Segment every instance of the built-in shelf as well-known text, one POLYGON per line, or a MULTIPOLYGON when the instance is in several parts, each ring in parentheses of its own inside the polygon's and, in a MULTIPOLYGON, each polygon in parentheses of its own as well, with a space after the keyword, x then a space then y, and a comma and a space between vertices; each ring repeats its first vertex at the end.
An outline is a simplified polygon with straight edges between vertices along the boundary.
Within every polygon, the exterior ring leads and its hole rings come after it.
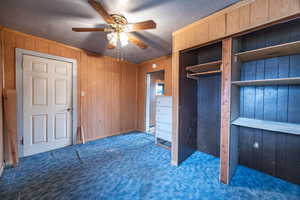
POLYGON ((235 54, 241 61, 246 61, 262 59, 267 58, 275 57, 280 56, 284 56, 289 55, 296 54, 300 53, 300 41, 295 41, 297 42, 292 42, 278 45, 262 48, 244 52, 239 53, 235 54))
POLYGON ((255 80, 237 81, 232 81, 233 86, 234 85, 243 86, 257 86, 274 85, 285 85, 292 84, 290 85, 300 84, 300 77, 292 77, 288 78, 283 78, 273 79, 255 80))
POLYGON ((198 73, 202 72, 206 72, 220 70, 220 65, 221 67, 222 61, 220 60, 216 61, 207 63, 200 64, 186 67, 186 70, 192 72, 198 73))
POLYGON ((270 131, 285 133, 291 134, 300 135, 300 124, 291 123, 279 122, 262 120, 246 118, 239 117, 231 123, 234 125, 238 125, 237 126, 252 128, 265 130, 270 131))
POLYGON ((215 70, 213 71, 202 72, 196 73, 187 73, 187 78, 194 79, 199 79, 196 77, 203 75, 211 74, 220 73, 223 71, 219 70, 215 70))

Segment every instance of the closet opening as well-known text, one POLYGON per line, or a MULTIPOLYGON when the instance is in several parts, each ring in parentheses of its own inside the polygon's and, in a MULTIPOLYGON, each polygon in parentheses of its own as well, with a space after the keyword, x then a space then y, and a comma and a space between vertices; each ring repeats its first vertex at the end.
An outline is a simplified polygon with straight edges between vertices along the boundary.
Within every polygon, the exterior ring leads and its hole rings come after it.
POLYGON ((181 52, 180 57, 179 94, 179 160, 180 162, 184 160, 195 151, 199 151, 218 157, 220 156, 220 127, 221 105, 221 82, 222 60, 222 42, 218 42, 210 45, 187 51, 181 52))
POLYGON ((299 114, 300 110, 299 104, 300 100, 300 35, 300 18, 292 21, 274 26, 234 38, 234 46, 233 51, 235 54, 235 76, 232 76, 232 89, 237 90, 236 95, 232 95, 232 101, 237 103, 239 106, 235 113, 236 117, 232 120, 232 126, 235 130, 238 136, 238 148, 236 152, 238 156, 239 165, 240 164, 289 181, 300 185, 300 173, 299 169, 300 157, 300 118, 299 114))

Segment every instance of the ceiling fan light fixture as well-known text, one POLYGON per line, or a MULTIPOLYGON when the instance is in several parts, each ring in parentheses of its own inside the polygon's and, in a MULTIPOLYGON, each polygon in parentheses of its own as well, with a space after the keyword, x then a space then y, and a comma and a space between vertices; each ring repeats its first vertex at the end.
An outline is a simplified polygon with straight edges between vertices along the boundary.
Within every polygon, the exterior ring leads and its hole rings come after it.
POLYGON ((128 38, 127 34, 123 32, 120 33, 114 32, 107 34, 107 38, 109 42, 109 44, 116 46, 118 45, 118 41, 119 41, 122 47, 127 45, 128 43, 128 38))
POLYGON ((128 37, 126 33, 122 32, 119 34, 120 43, 121 41, 121 46, 126 46, 128 43, 128 37))
MULTIPOLYGON (((78 32, 108 32, 107 36, 108 42, 107 49, 111 50, 115 49, 118 60, 123 60, 124 54, 122 47, 126 46, 129 42, 137 46, 142 49, 146 49, 147 45, 141 41, 141 40, 131 33, 132 32, 143 30, 154 29, 156 28, 156 24, 153 20, 149 20, 130 24, 124 16, 119 14, 109 14, 103 6, 98 1, 100 0, 88 0, 88 2, 98 13, 102 17, 108 26, 104 28, 101 27, 97 28, 72 28, 73 31, 78 32)), ((125 1, 127 0, 122 0, 125 1)))
POLYGON ((109 33, 108 32, 107 37, 109 44, 114 45, 112 46, 117 46, 117 42, 118 38, 116 33, 112 32, 113 33, 109 33))

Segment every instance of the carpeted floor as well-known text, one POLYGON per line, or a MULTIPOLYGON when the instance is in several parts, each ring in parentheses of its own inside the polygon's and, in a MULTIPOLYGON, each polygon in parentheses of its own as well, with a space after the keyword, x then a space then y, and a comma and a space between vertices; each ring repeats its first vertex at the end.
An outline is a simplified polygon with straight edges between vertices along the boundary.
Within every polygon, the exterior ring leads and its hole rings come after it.
POLYGON ((199 152, 195 153, 179 167, 170 166, 170 152, 154 145, 154 138, 150 135, 138 133, 127 134, 99 140, 83 145, 77 145, 21 159, 20 167, 13 169, 6 169, 0 180, 0 200, 18 199, 39 200, 46 199, 53 200, 84 199, 107 199, 118 200, 155 199, 162 200, 178 199, 182 200, 197 199, 229 199, 233 200, 238 199, 289 199, 300 199, 300 187, 256 171, 240 166, 230 186, 219 183, 219 159, 199 152))

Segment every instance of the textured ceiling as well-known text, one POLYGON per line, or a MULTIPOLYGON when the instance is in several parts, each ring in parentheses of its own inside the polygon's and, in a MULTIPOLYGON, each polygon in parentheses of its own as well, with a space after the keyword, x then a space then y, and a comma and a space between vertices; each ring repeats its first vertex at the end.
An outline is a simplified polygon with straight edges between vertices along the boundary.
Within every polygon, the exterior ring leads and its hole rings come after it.
MULTIPOLYGON (((98 14, 87 2, 87 0, 1 0, 0 13, 0 25, 23 32, 53 40, 77 47, 86 49, 95 52, 114 57, 117 53, 113 50, 106 50, 106 33, 80 33, 72 32, 71 27, 96 27, 105 24, 103 20, 98 14)), ((131 23, 152 19, 157 23, 157 29, 137 32, 135 35, 146 43, 149 47, 143 50, 131 44, 126 46, 123 51, 125 59, 137 63, 146 60, 169 54, 171 53, 172 36, 172 32, 234 3, 239 0, 96 0, 102 3, 109 13, 123 14, 131 23)))

